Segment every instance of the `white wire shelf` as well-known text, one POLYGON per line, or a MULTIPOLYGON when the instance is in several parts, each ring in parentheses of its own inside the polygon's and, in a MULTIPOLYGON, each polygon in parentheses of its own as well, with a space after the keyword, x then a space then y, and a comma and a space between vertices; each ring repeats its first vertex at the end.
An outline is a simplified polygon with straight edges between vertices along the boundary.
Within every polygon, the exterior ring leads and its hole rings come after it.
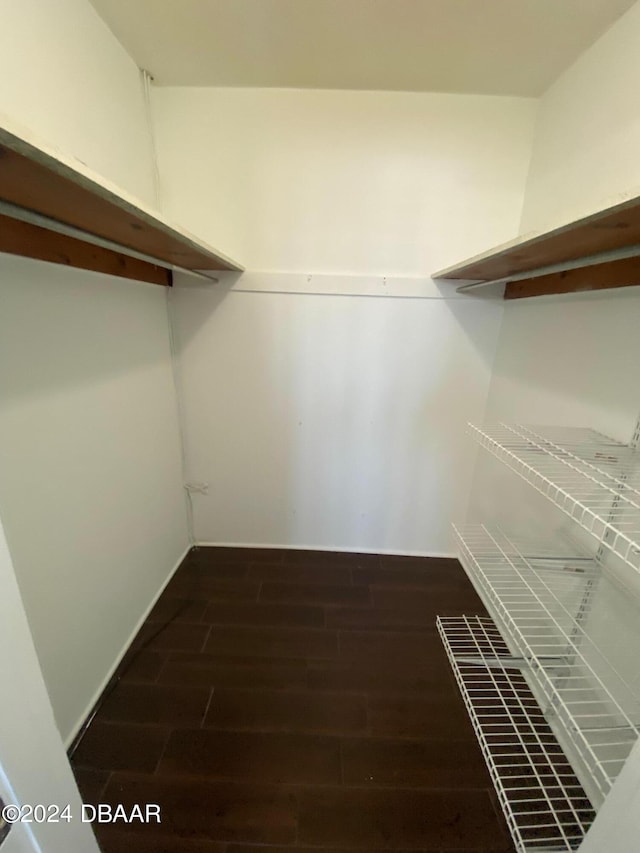
POLYGON ((505 534, 476 525, 456 530, 460 560, 504 638, 511 655, 522 660, 522 671, 596 809, 603 802, 640 733, 640 708, 636 658, 640 648, 640 612, 628 595, 608 578, 595 560, 579 555, 554 555, 537 550, 528 556, 505 534), (618 661, 613 647, 608 650, 611 615, 627 645, 622 647, 624 660, 618 661))
POLYGON ((495 786, 497 794, 518 853, 550 853, 554 851, 575 851, 596 815, 521 672, 499 662, 509 657, 509 651, 492 619, 475 617, 438 618, 437 625, 495 786))
POLYGON ((587 428, 526 426, 500 423, 483 427, 469 426, 479 443, 573 519, 600 543, 640 573, 640 451, 587 428))

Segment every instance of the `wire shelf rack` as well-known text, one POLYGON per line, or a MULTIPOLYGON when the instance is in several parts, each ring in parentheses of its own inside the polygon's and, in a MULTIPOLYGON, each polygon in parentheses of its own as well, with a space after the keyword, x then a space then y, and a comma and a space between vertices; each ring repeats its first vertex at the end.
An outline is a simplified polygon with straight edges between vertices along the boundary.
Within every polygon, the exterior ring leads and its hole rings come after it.
POLYGON ((596 815, 593 809, 521 672, 502 662, 509 657, 509 650, 491 619, 465 616, 457 618, 437 618, 437 625, 495 786, 497 794, 518 853, 549 853, 553 851, 575 851, 596 815))
POLYGON ((600 543, 640 573, 640 451, 588 428, 526 426, 502 423, 483 427, 469 425, 477 441, 574 520, 600 543))
POLYGON ((536 549, 535 556, 525 556, 523 549, 502 532, 492 531, 481 525, 472 525, 461 529, 455 528, 460 559, 467 573, 498 627, 511 654, 521 662, 522 670, 552 727, 595 806, 599 807, 615 780, 640 733, 640 706, 638 686, 620 672, 609 651, 602 648, 607 643, 607 632, 598 624, 603 601, 607 609, 619 614, 622 629, 625 614, 630 625, 632 641, 626 651, 626 668, 636 673, 634 658, 640 648, 640 628, 637 624, 637 612, 626 593, 609 579, 595 560, 578 554, 560 556, 536 549))

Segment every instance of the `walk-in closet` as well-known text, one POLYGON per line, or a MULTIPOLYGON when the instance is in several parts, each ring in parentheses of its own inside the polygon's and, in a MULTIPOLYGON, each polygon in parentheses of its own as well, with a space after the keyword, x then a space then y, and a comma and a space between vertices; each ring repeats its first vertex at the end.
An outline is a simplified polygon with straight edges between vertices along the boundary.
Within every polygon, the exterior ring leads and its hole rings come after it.
POLYGON ((0 853, 637 853, 640 834, 640 131, 640 0, 0 0, 0 681, 0 853))

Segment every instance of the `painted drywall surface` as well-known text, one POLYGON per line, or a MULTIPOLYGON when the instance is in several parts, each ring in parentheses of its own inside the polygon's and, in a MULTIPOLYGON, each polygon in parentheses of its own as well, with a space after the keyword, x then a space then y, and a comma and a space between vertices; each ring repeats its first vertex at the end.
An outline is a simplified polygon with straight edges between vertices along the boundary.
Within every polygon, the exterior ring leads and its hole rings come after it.
MULTIPOLYGON (((640 360, 640 338, 637 333, 640 310, 640 287, 606 292, 543 297, 506 302, 487 403, 486 420, 522 423, 592 427, 620 441, 630 441, 640 408, 636 367, 640 360)), ((492 519, 508 529, 530 534, 535 530, 544 538, 553 528, 574 532, 575 526, 530 487, 482 450, 477 455, 478 467, 469 514, 470 518, 478 520, 492 519)))
POLYGON ((12 125, 22 125, 32 135, 78 159, 147 203, 154 202, 150 140, 144 109, 143 92, 138 68, 87 0, 0 0, 1 27, 0 32, 0 111, 10 117, 12 125))
POLYGON ((450 520, 463 514, 471 469, 471 447, 463 432, 466 420, 482 417, 502 307, 501 302, 441 297, 432 285, 424 285, 422 298, 390 295, 421 290, 415 284, 406 290, 396 281, 389 296, 361 295, 375 286, 366 277, 316 277, 311 284, 316 292, 297 293, 299 276, 255 274, 245 277, 228 276, 215 288, 181 276, 174 294, 185 415, 189 479, 210 483, 208 496, 194 495, 196 537, 199 541, 433 554, 451 553, 450 520), (231 281, 235 288, 263 286, 263 293, 228 289, 231 281))
POLYGON ((619 440, 629 441, 640 406, 640 394, 637 389, 637 366, 640 361, 640 337, 637 332, 640 309, 640 288, 629 288, 607 292, 545 297, 507 302, 488 403, 488 417, 506 420, 526 420, 539 423, 589 425, 619 440))
POLYGON ((463 427, 466 419, 482 414, 502 305, 445 298, 455 292, 452 284, 411 288, 413 279, 517 233, 533 128, 534 101, 523 99, 366 92, 163 88, 154 90, 153 103, 166 212, 243 259, 250 272, 230 292, 181 280, 175 296, 182 362, 189 478, 210 483, 210 495, 194 497, 196 536, 202 541, 431 553, 450 553, 450 520, 462 512, 471 464, 463 427), (398 277, 391 287, 384 277, 398 277))
MULTIPOLYGON (((640 410, 636 365, 640 362, 640 338, 637 333, 640 310, 640 287, 612 291, 544 297, 506 302, 487 403, 486 420, 492 421, 591 427, 619 441, 629 442, 640 410)), ((553 529, 574 534, 577 527, 528 485, 509 472, 485 451, 479 451, 477 472, 470 509, 470 517, 493 520, 512 530, 531 534, 534 530, 545 539, 553 529)))
POLYGON ((153 105, 164 204, 167 214, 242 260, 248 270, 424 275, 517 234, 533 130, 535 101, 529 99, 381 92, 173 88, 154 88, 153 105))
MULTIPOLYGON (((592 427, 618 440, 629 441, 640 409, 640 396, 637 389, 637 365, 640 360, 640 339, 637 333, 638 317, 640 313, 640 288, 628 288, 609 292, 575 294, 506 302, 487 404, 486 418, 488 422, 496 421, 592 427)), ((542 536, 555 527, 571 529, 575 527, 531 488, 494 461, 486 451, 480 451, 469 516, 478 520, 493 519, 507 528, 525 533, 537 530, 542 536)))
POLYGON ((48 853, 68 853, 72 851, 98 852, 98 848, 89 825, 81 823, 81 801, 54 718, 33 643, 2 526, 0 521, 0 646, 3 650, 0 660, 0 682, 2 686, 2 701, 0 705, 0 794, 5 804, 57 804, 62 808, 69 803, 74 818, 73 822, 15 824, 2 848, 6 853, 42 850, 48 853))
POLYGON ((74 731, 137 624, 187 546, 178 432, 163 288, 3 255, 0 262, 0 507, 28 619, 60 731, 65 739, 74 731))
POLYGON ((640 194, 640 116, 637 93, 640 87, 640 2, 637 2, 553 84, 540 101, 530 170, 522 219, 522 231, 539 230, 569 221, 640 194))

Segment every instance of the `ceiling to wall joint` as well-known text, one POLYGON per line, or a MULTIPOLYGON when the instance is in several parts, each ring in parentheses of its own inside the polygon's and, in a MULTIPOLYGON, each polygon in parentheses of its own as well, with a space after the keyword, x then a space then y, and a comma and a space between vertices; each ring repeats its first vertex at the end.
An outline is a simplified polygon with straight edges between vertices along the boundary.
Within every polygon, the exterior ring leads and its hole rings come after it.
POLYGON ((537 97, 633 4, 634 0, 425 0, 180 0, 92 0, 94 6, 140 68, 150 69, 158 86, 257 87, 446 92, 537 97))

